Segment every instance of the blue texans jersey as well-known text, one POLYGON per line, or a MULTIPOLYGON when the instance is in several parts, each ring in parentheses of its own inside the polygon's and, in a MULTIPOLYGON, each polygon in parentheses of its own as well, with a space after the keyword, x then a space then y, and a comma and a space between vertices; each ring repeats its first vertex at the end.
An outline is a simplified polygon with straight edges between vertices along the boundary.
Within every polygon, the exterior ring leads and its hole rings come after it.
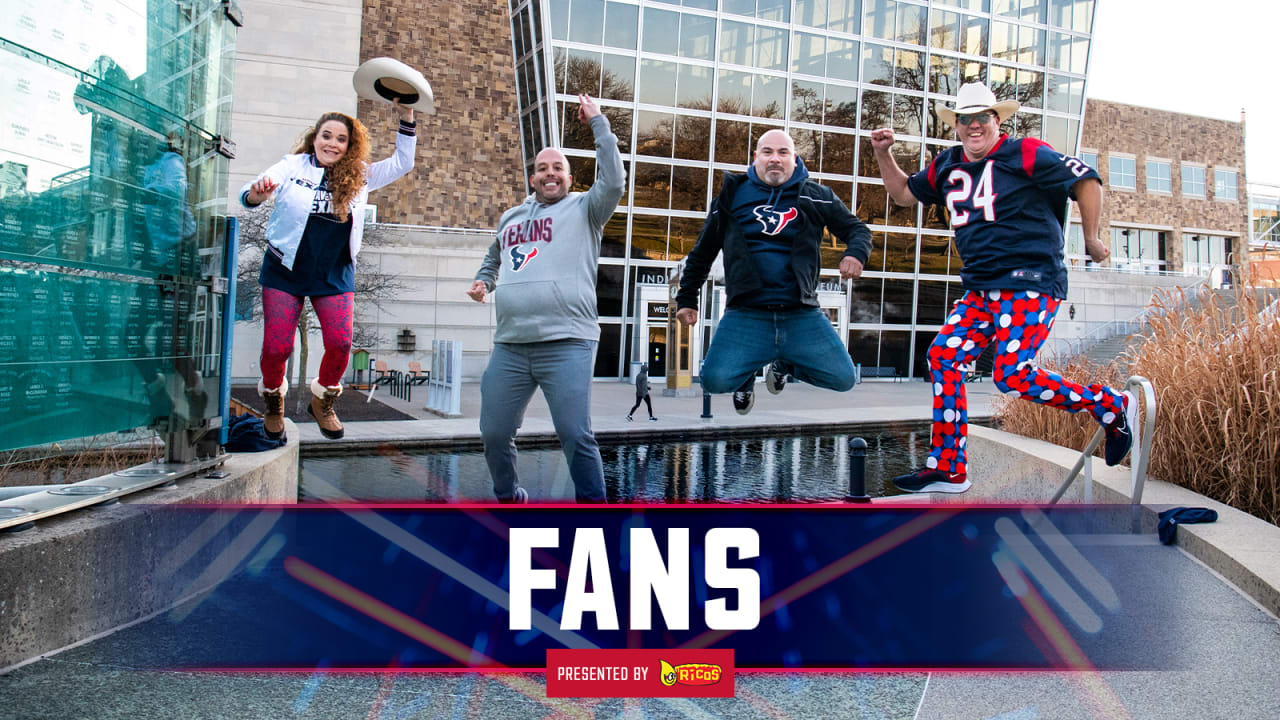
POLYGON ((951 147, 939 154, 927 168, 908 177, 908 188, 921 203, 945 205, 950 214, 956 245, 964 265, 960 275, 965 288, 975 290, 1005 289, 1039 291, 1058 299, 1066 299, 1067 273, 1064 261, 1064 229, 1068 216, 1068 198, 1074 198, 1074 185, 1082 179, 1098 179, 1097 172, 1076 158, 1059 153, 1041 140, 1028 138, 1012 140, 1003 134, 991 152, 982 160, 968 161, 962 146, 951 147))

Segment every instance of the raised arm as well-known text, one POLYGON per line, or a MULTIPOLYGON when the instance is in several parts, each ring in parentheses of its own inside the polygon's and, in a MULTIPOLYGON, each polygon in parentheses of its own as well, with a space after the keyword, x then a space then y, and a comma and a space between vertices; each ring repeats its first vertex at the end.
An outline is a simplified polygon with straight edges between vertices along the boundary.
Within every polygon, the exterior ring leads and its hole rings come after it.
POLYGON ((600 229, 606 224, 619 203, 625 190, 625 173, 616 135, 611 132, 609 121, 592 98, 586 95, 579 95, 579 121, 590 124, 596 148, 597 178, 587 193, 590 223, 600 229))
POLYGON ((395 153, 390 157, 372 164, 369 168, 367 182, 369 191, 376 190, 391 183, 407 174, 414 166, 416 147, 416 131, 417 127, 412 109, 402 105, 398 101, 393 103, 398 117, 398 127, 395 153))
POLYGON ((880 174, 884 182, 889 195, 898 206, 910 206, 919 201, 907 185, 908 175, 899 167, 890 151, 895 141, 893 129, 882 128, 872 131, 871 138, 874 154, 880 169, 880 174))

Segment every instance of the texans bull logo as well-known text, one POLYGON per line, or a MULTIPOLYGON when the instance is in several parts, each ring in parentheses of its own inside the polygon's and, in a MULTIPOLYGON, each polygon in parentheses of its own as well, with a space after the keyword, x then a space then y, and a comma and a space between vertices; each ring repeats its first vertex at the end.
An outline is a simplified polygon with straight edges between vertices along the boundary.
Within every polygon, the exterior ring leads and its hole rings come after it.
POLYGON ((512 261, 512 267, 513 271, 519 271, 538 254, 538 248, 534 247, 526 251, 519 246, 510 248, 510 253, 512 261))
POLYGON ((797 208, 793 207, 783 211, 774 210, 772 204, 763 206, 756 206, 753 210, 754 215, 762 224, 764 234, 772 236, 777 235, 793 220, 798 216, 797 208))

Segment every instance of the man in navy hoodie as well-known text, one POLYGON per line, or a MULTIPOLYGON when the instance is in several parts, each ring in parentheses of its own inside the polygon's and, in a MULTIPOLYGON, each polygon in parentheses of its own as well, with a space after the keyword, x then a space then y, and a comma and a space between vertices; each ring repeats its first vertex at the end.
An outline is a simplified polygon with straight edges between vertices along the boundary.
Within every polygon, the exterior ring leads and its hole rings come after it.
POLYGON ((811 181, 789 135, 780 130, 769 130, 758 141, 753 163, 746 174, 727 174, 695 246, 688 256, 677 296, 677 320, 690 327, 698 321, 698 295, 714 259, 723 249, 727 307, 704 361, 701 373, 702 388, 709 393, 733 392, 733 404, 739 415, 748 413, 754 403, 754 376, 767 363, 766 387, 776 395, 789 377, 821 387, 845 392, 854 385, 854 367, 848 353, 819 304, 816 291, 821 265, 820 245, 824 227, 847 246, 838 269, 843 279, 858 279, 870 252, 870 231, 828 188, 811 181))

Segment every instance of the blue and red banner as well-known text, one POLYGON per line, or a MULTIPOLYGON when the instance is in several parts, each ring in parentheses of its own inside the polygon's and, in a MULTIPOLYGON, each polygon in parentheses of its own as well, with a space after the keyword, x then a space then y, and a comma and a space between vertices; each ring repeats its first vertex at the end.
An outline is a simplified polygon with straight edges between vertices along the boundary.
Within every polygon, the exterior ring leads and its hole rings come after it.
POLYGON ((636 681, 635 668, 644 663, 648 681, 665 673, 652 659, 674 668, 677 691, 716 685, 698 664, 720 665, 730 688, 733 669, 1168 669, 1176 666, 1176 641, 1149 630, 1165 621, 1144 615, 1143 593, 1119 577, 1133 543, 1116 541, 1129 521, 1128 507, 894 506, 807 505, 419 506, 304 506, 151 508, 190 528, 189 539, 173 550, 166 582, 188 584, 192 593, 213 587, 168 614, 181 643, 137 643, 133 666, 160 668, 538 669, 570 666, 561 651, 641 650, 652 653, 645 662, 585 663, 591 667, 628 667, 628 677, 567 674, 556 683, 636 681), (713 662, 695 654, 707 650, 732 651, 726 660, 713 662))

